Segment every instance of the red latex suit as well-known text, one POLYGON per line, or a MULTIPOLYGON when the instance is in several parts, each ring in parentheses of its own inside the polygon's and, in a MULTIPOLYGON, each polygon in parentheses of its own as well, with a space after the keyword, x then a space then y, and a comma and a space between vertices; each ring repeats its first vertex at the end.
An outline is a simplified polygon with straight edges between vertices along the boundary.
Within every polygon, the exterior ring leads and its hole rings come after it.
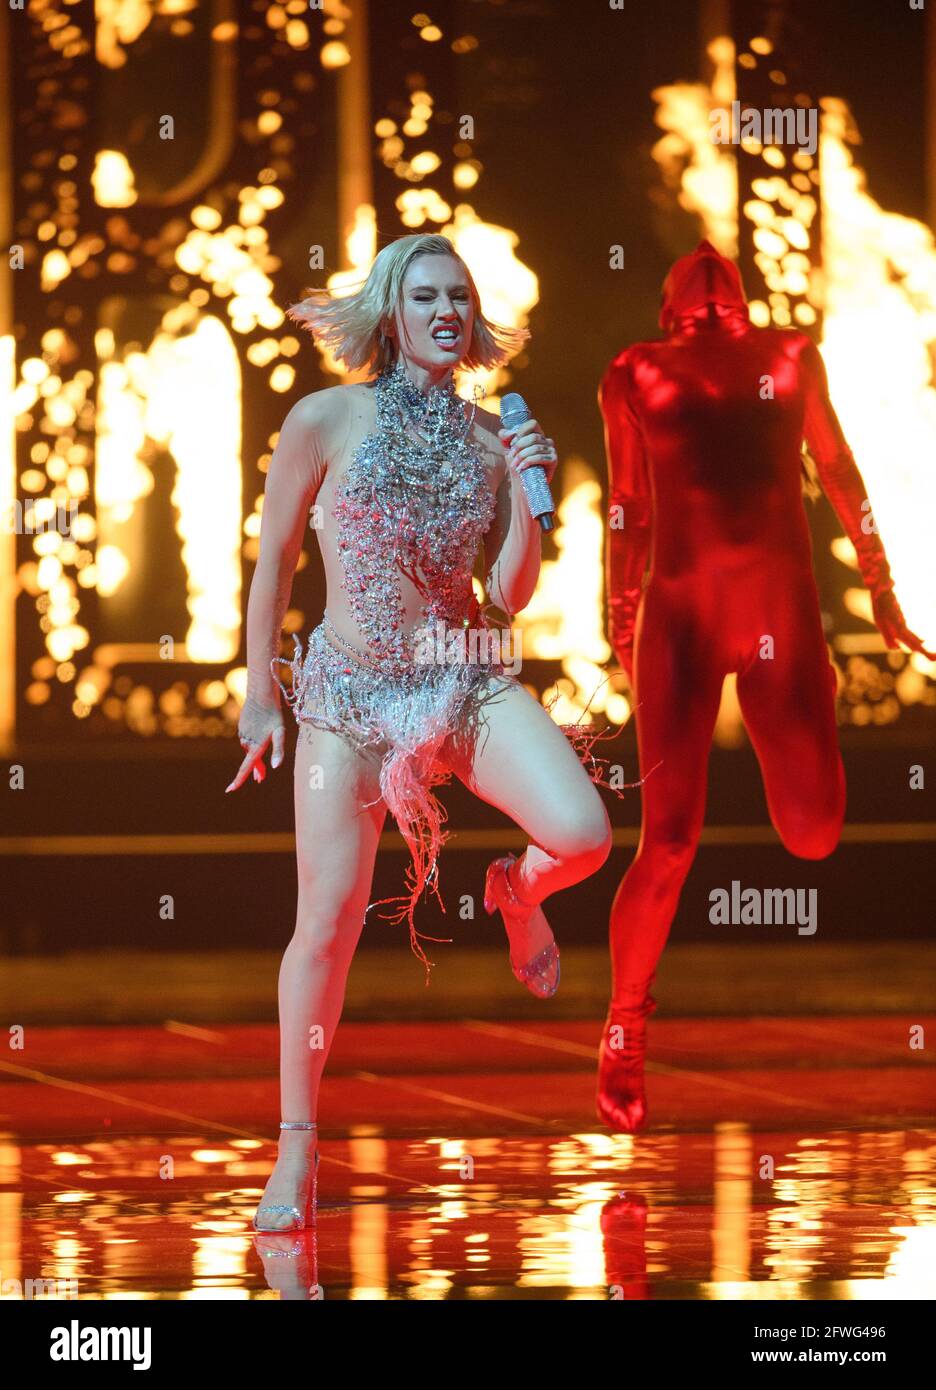
POLYGON ((601 1045, 598 1111, 613 1127, 634 1131, 645 1119, 642 1073, 644 1019, 654 1006, 650 987, 703 824, 709 748, 725 675, 735 671, 742 715, 761 768, 771 820, 786 848, 802 858, 822 858, 836 847, 844 814, 845 786, 834 712, 835 675, 824 639, 801 489, 801 440, 806 437, 824 489, 857 553, 861 574, 872 596, 875 619, 889 646, 922 647, 903 622, 880 538, 870 527, 866 490, 828 396, 824 365, 815 344, 801 330, 756 328, 750 320, 739 272, 707 242, 676 262, 664 282, 660 323, 665 339, 632 345, 613 359, 598 394, 605 425, 610 482, 607 569, 610 640, 634 688, 642 790, 642 831, 636 856, 619 886, 611 911, 612 1007, 601 1045), (608 1029, 620 1025, 612 1048, 608 1029))

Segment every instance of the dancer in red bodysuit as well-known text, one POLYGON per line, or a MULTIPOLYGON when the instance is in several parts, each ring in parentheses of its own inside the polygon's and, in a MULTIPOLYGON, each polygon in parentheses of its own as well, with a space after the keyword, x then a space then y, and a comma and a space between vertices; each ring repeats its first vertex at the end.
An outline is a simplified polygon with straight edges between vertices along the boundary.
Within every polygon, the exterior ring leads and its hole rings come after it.
POLYGON ((725 675, 735 671, 741 713, 761 768, 771 820, 788 851, 807 859, 825 858, 837 844, 846 804, 834 709, 835 674, 824 639, 801 489, 801 442, 805 434, 824 489, 855 549, 878 627, 888 646, 924 650, 903 619, 880 538, 869 526, 866 489, 830 401, 822 356, 805 332, 752 326, 738 269, 704 240, 693 254, 676 261, 664 283, 660 323, 665 339, 632 345, 611 362, 600 387, 609 469, 608 605, 611 644, 634 689, 643 796, 641 837, 635 859, 620 884, 611 910, 612 1001, 600 1048, 598 1113, 613 1128, 635 1133, 646 1121, 643 1069, 646 1017, 655 1007, 650 988, 698 841, 704 813, 708 754, 725 675))

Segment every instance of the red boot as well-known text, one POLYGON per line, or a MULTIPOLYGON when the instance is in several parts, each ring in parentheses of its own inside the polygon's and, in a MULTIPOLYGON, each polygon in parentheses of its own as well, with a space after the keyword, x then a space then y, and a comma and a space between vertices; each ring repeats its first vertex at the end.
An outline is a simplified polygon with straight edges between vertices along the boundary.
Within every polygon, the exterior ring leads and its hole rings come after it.
POLYGON ((649 980, 642 1002, 624 1006, 612 1004, 605 1022, 600 1046, 597 1100, 597 1114, 611 1129, 634 1134, 645 1126, 647 1115, 647 1104, 644 1086, 644 1063, 646 1047, 646 1019, 656 1008, 656 1002, 649 993, 649 980))

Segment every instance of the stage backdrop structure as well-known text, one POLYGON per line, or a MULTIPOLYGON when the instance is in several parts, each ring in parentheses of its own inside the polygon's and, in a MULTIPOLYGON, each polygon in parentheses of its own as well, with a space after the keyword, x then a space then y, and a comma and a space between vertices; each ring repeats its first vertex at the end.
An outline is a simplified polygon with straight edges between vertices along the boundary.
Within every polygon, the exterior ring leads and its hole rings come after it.
MULTIPOLYGON (((507 323, 526 323, 540 295, 536 271, 522 260, 519 232, 483 216, 485 157, 495 158, 496 131, 479 131, 453 95, 492 43, 494 17, 469 32, 452 2, 428 14, 327 0, 321 10, 247 9, 218 1, 167 14, 143 4, 132 31, 109 16, 53 4, 2 13, 0 36, 8 79, 1 117, 11 269, 0 304, 0 370, 9 389, 0 434, 0 555, 0 740, 4 745, 216 739, 232 734, 245 683, 243 613, 259 536, 263 480, 282 417, 299 392, 345 379, 337 363, 318 357, 283 311, 307 282, 347 291, 365 275, 379 244, 408 230, 445 231, 470 263, 490 313, 507 323)), ((737 4, 707 48, 708 79, 652 92, 663 134, 653 152, 672 200, 674 241, 687 224, 740 261, 758 322, 804 326, 821 343, 837 408, 864 474, 909 624, 931 638, 936 622, 924 524, 932 508, 936 405, 930 361, 936 257, 928 228, 876 205, 852 156, 855 131, 844 101, 815 98, 789 55, 800 51, 784 5, 737 4), (793 126, 744 134, 744 114, 771 106, 793 112, 793 126), (871 360, 858 349, 873 316, 883 348, 871 360), (719 111, 728 113, 727 141, 711 139, 719 111)), ((565 457, 557 481, 559 527, 546 544, 538 594, 517 621, 527 672, 544 702, 560 688, 553 717, 624 724, 632 711, 622 684, 603 681, 610 658, 602 616, 603 460, 565 457)), ((846 723, 871 729, 933 713, 934 663, 882 650, 847 542, 823 502, 811 510, 846 723)), ((310 530, 284 634, 304 629, 322 601, 310 530)), ((476 376, 496 411, 502 390, 522 385, 525 355, 504 371, 476 376)), ((718 732, 725 744, 741 737, 729 681, 718 732)))

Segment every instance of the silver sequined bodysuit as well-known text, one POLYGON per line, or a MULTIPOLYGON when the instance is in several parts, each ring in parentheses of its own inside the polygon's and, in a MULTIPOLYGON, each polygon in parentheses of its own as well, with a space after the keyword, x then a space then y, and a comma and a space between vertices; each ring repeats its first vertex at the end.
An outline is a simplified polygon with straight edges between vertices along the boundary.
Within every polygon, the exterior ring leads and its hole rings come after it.
POLYGON ((410 849, 406 896, 378 901, 404 904, 389 920, 408 920, 413 950, 430 968, 414 924, 414 909, 425 888, 431 887, 444 911, 438 891, 438 855, 447 835, 441 828, 447 814, 432 788, 451 779, 451 771, 438 761, 439 750, 450 733, 471 726, 484 702, 515 680, 497 659, 498 647, 484 637, 494 633, 472 592, 472 572, 480 543, 493 518, 495 506, 482 450, 470 435, 473 416, 452 386, 421 393, 399 364, 376 378, 377 425, 358 446, 338 487, 333 508, 344 593, 368 650, 351 647, 326 617, 310 635, 305 657, 296 636, 290 691, 277 679, 298 720, 339 733, 356 749, 375 748, 381 752, 380 791, 410 849), (423 601, 421 625, 407 632, 400 575, 412 581, 423 601))
POLYGON ((334 511, 338 526, 338 548, 343 570, 343 586, 356 621, 376 662, 384 670, 405 674, 417 659, 414 641, 405 631, 404 607, 397 571, 406 575, 424 597, 423 622, 462 626, 475 560, 482 537, 493 519, 495 503, 487 480, 487 467, 480 447, 469 437, 470 422, 454 389, 432 389, 427 400, 398 366, 397 371, 380 375, 376 387, 377 429, 361 443, 341 484, 334 511), (421 411, 433 442, 424 448, 400 429, 401 414, 421 411))

